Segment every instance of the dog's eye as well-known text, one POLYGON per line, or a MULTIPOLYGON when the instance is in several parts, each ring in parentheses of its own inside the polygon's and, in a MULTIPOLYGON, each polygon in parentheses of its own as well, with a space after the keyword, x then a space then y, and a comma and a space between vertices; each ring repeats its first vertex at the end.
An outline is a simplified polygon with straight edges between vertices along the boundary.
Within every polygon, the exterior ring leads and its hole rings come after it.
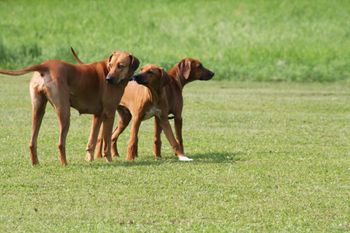
POLYGON ((125 67, 125 65, 121 64, 119 64, 116 66, 120 69, 126 68, 125 67))
POLYGON ((201 63, 200 62, 197 66, 198 68, 202 68, 203 67, 201 63))

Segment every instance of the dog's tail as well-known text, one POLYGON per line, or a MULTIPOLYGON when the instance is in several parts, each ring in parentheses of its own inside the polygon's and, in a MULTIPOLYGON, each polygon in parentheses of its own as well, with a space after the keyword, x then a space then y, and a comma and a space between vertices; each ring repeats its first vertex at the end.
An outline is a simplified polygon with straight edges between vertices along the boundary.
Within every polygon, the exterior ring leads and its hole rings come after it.
POLYGON ((71 51, 75 60, 80 64, 84 64, 85 63, 81 61, 77 54, 75 50, 71 47, 71 51))
POLYGON ((0 74, 3 74, 16 76, 25 74, 31 72, 35 71, 42 72, 46 72, 48 71, 48 67, 46 65, 42 64, 37 64, 39 65, 34 65, 18 70, 6 70, 0 69, 0 74))

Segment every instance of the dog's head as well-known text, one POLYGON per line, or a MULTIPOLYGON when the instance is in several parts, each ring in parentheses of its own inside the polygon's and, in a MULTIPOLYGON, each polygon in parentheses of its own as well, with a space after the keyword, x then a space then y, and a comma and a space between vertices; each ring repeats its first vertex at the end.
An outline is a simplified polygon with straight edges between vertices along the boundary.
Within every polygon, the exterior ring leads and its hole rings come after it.
POLYGON ((209 80, 214 77, 214 72, 211 71, 203 66, 201 62, 198 60, 190 58, 186 58, 182 60, 177 64, 179 71, 179 73, 186 82, 190 82, 196 80, 209 80))
POLYGON ((136 81, 139 85, 140 84, 144 85, 150 88, 156 89, 156 90, 168 84, 170 80, 170 78, 163 68, 159 66, 151 64, 147 65, 146 65, 141 68, 141 72, 138 74, 133 76, 132 80, 136 81))
POLYGON ((114 52, 109 58, 106 62, 107 64, 108 73, 106 77, 106 82, 109 84, 118 84, 126 80, 130 80, 131 75, 132 76, 139 66, 139 61, 136 57, 129 53, 125 52, 114 52))

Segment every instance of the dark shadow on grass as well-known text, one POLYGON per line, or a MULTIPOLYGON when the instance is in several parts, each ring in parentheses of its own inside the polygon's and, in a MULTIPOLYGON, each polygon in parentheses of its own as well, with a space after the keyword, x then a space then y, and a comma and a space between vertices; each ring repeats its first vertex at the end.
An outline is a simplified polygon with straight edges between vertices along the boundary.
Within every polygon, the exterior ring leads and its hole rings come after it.
POLYGON ((95 159, 95 161, 91 162, 86 162, 82 164, 75 164, 70 166, 85 167, 97 168, 112 167, 127 167, 148 166, 162 166, 160 165, 176 162, 176 160, 174 159, 158 159, 158 160, 150 158, 151 159, 145 159, 137 158, 133 161, 127 161, 123 159, 125 158, 120 158, 116 159, 114 157, 112 162, 108 163, 103 159, 95 159))
POLYGON ((242 159, 239 157, 244 154, 241 152, 232 153, 226 152, 208 152, 206 153, 200 153, 187 155, 195 161, 193 162, 202 163, 233 163, 242 159))
POLYGON ((205 153, 199 153, 187 155, 194 160, 191 162, 179 162, 176 156, 172 156, 166 155, 160 159, 146 158, 137 158, 133 161, 125 161, 124 158, 114 158, 112 162, 108 163, 103 159, 97 159, 92 162, 88 162, 81 164, 82 163, 76 164, 72 164, 69 166, 78 167, 88 167, 95 168, 122 167, 126 167, 149 166, 161 166, 166 164, 177 163, 182 163, 195 164, 202 163, 200 164, 207 163, 234 163, 241 160, 240 156, 244 154, 243 152, 230 153, 226 152, 209 152, 205 153))

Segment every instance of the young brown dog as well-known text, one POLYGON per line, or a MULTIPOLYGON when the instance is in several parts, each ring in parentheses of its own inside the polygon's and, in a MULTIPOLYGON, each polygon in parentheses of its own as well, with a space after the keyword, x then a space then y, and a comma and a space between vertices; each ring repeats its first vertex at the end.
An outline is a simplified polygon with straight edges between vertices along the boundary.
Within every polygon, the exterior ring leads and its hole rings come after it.
MULTIPOLYGON (((182 119, 183 101, 183 97, 182 92, 185 85, 193 81, 198 80, 210 80, 214 76, 213 72, 205 68, 200 61, 190 58, 185 58, 178 63, 170 69, 167 73, 170 77, 170 81, 168 85, 164 87, 167 101, 167 105, 162 111, 166 112, 169 116, 171 113, 174 117, 174 123, 176 135, 176 139, 181 148, 181 151, 184 152, 182 132, 182 119)), ((154 143, 154 152, 156 157, 161 157, 161 137, 160 137, 162 130, 160 126, 160 122, 155 118, 155 123, 154 130, 155 128, 154 143)))
POLYGON ((29 72, 34 72, 30 84, 30 91, 32 103, 32 135, 29 147, 32 164, 35 165, 39 163, 37 153, 37 139, 41 123, 45 112, 45 108, 48 100, 53 105, 58 117, 60 128, 60 133, 58 147, 62 165, 67 165, 65 146, 66 138, 70 123, 70 107, 75 108, 81 114, 94 114, 89 140, 87 147, 87 160, 92 161, 99 128, 103 122, 103 138, 105 141, 105 153, 107 161, 111 161, 110 147, 112 130, 116 109, 119 103, 127 82, 139 65, 138 59, 127 52, 115 52, 107 59, 96 63, 74 65, 58 60, 50 60, 40 64, 27 67, 20 70, 0 70, 0 74, 15 75, 22 75, 29 72))
MULTIPOLYGON (((119 136, 124 130, 132 119, 130 139, 128 147, 128 153, 126 159, 131 161, 137 157, 138 139, 137 135, 141 122, 154 116, 159 122, 160 127, 164 130, 166 136, 174 151, 177 156, 184 157, 184 154, 174 136, 168 119, 168 113, 162 110, 166 108, 167 103, 166 100, 166 96, 164 92, 164 87, 169 83, 170 79, 166 72, 161 67, 154 65, 147 65, 142 68, 141 72, 133 77, 136 82, 129 82, 122 97, 120 104, 117 109, 119 116, 118 126, 113 133, 112 140, 113 141, 112 148, 112 154, 115 156, 119 156, 117 148, 117 141, 119 136)), ((98 143, 97 148, 101 147, 98 143)))
MULTIPOLYGON (((161 157, 161 133, 163 129, 166 136, 173 148, 180 161, 190 161, 193 160, 184 156, 184 152, 182 134, 182 118, 183 100, 182 91, 184 86, 188 83, 197 80, 209 80, 214 76, 213 72, 203 67, 200 61, 189 58, 185 58, 168 71, 167 74, 169 81, 164 82, 160 86, 150 80, 157 80, 157 73, 152 66, 147 66, 143 68, 141 74, 134 76, 136 81, 141 85, 130 82, 126 88, 118 109, 119 117, 118 127, 114 130, 112 137, 112 156, 119 156, 117 148, 117 141, 119 136, 127 126, 131 118, 133 119, 127 159, 129 160, 134 159, 137 154, 137 140, 137 134, 140 122, 155 115, 155 124, 154 151, 156 158, 161 157), (176 141, 175 139, 168 120, 168 114, 173 114, 175 121, 176 141), (148 92, 145 87, 141 86, 144 85, 150 90, 148 92), (157 88, 161 88, 161 90, 155 91, 157 88)), ((97 146, 97 157, 101 157, 100 142, 99 138, 97 146)), ((165 78, 165 73, 160 76, 165 78)))

